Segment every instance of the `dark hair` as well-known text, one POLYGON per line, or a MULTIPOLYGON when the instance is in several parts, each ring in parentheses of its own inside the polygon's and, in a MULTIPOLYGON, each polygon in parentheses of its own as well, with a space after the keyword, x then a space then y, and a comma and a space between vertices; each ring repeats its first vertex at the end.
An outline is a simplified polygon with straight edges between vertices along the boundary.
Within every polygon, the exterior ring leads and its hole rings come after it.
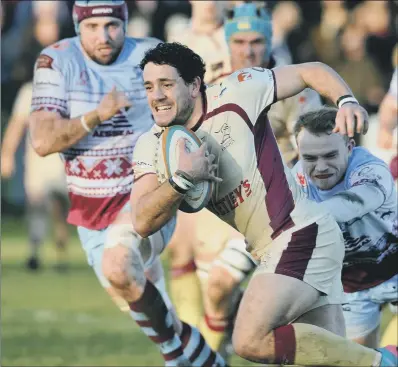
POLYGON ((141 71, 143 70, 146 64, 150 62, 159 65, 168 65, 175 68, 186 84, 192 83, 196 77, 200 77, 201 81, 200 91, 204 92, 206 88, 204 81, 204 75, 206 70, 205 65, 201 57, 189 48, 179 43, 174 42, 172 43, 160 43, 155 47, 146 52, 140 64, 141 71))
MULTIPOLYGON (((304 129, 315 135, 325 134, 330 135, 335 126, 335 122, 338 110, 338 109, 333 107, 323 106, 322 108, 302 114, 298 119, 294 127, 294 133, 296 140, 300 132, 304 129)), ((344 137, 348 140, 348 136, 344 137)))

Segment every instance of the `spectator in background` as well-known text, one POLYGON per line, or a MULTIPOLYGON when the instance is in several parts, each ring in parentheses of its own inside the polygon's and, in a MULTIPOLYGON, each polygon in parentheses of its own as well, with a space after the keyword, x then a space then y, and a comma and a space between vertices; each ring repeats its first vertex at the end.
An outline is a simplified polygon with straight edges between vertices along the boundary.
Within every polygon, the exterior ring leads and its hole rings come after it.
POLYGON ((179 37, 166 39, 169 42, 179 42, 189 47, 201 56, 206 65, 205 84, 211 84, 222 75, 230 72, 228 48, 225 39, 223 25, 223 13, 228 6, 228 1, 190 1, 192 8, 191 26, 185 32, 180 34, 179 37))
MULTIPOLYGON (((392 51, 396 42, 396 34, 390 31, 391 15, 397 13, 398 7, 398 3, 393 1, 366 1, 357 7, 359 14, 357 18, 358 24, 364 27, 367 34, 366 47, 369 55, 379 70, 383 71, 382 77, 383 87, 387 88, 390 81, 392 73, 391 60, 392 51)), ((396 23, 392 25, 392 29, 396 30, 396 23)))
POLYGON ((311 41, 315 50, 316 60, 323 62, 334 68, 338 62, 340 55, 339 47, 337 39, 339 34, 346 24, 348 20, 349 14, 345 6, 344 1, 324 1, 322 3, 322 11, 320 24, 312 29, 310 36, 311 41))
POLYGON ((367 108, 368 112, 376 112, 384 94, 383 79, 379 70, 367 53, 366 48, 366 33, 365 29, 354 23, 350 23, 344 29, 341 38, 340 46, 342 54, 340 60, 335 67, 336 70, 348 84, 361 105, 367 108))
MULTIPOLYGON (((24 185, 27 196, 27 212, 29 251, 29 255, 26 265, 29 270, 36 270, 40 267, 39 254, 39 248, 46 238, 49 216, 52 216, 54 236, 57 252, 57 261, 56 270, 66 270, 66 246, 68 238, 68 231, 66 221, 68 202, 66 187, 66 182, 63 165, 58 155, 51 155, 44 158, 38 156, 26 138, 24 174, 24 185)), ((12 114, 6 130, 1 149, 1 177, 6 178, 12 177, 16 170, 15 161, 15 154, 26 133, 32 95, 32 81, 21 86, 14 104, 12 114)))
MULTIPOLYGON (((397 128, 398 114, 398 67, 395 63, 395 71, 393 75, 388 93, 384 97, 380 106, 379 113, 379 121, 380 125, 379 129, 378 144, 380 148, 389 149, 393 148, 394 142, 394 132, 397 128)), ((395 50, 398 54, 398 45, 395 50)))
POLYGON ((20 58, 16 61, 12 70, 12 75, 13 79, 23 83, 27 82, 33 79, 33 67, 38 55, 42 49, 54 43, 59 40, 61 31, 58 21, 59 10, 62 3, 53 1, 45 2, 39 1, 33 3, 33 12, 32 29, 28 28, 24 35, 23 46, 23 50, 20 58))
POLYGON ((297 27, 302 22, 300 7, 293 1, 282 1, 277 3, 272 12, 273 38, 273 56, 279 65, 292 64, 292 57, 286 40, 291 31, 297 27))
POLYGON ((8 118, 10 114, 15 96, 22 83, 13 79, 11 71, 15 62, 20 59, 23 49, 23 34, 29 26, 32 12, 32 2, 28 1, 1 1, 2 8, 1 39, 1 84, 2 90, 7 90, 7 93, 1 93, 1 105, 2 117, 8 118))
POLYGON ((146 1, 142 1, 128 2, 132 5, 129 5, 129 13, 132 14, 129 20, 127 32, 128 36, 133 37, 147 37, 152 35, 153 31, 153 16, 158 7, 158 2, 155 0, 150 0, 146 1))

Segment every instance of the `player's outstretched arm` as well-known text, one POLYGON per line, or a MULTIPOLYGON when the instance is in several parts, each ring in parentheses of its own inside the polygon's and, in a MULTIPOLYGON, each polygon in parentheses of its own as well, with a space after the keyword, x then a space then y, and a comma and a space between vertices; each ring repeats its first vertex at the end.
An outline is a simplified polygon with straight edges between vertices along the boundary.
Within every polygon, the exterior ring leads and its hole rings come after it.
POLYGON ((178 193, 167 180, 164 184, 159 184, 156 174, 149 173, 142 176, 137 180, 134 183, 130 198, 132 210, 132 220, 135 231, 141 236, 145 238, 157 231, 176 215, 179 206, 184 197, 184 194, 178 193))
POLYGON ((124 93, 116 91, 114 87, 101 101, 96 109, 83 115, 73 119, 63 119, 59 113, 40 110, 32 112, 29 121, 29 127, 31 142, 34 149, 41 156, 45 156, 57 152, 61 152, 75 144, 87 135, 98 125, 114 116, 120 109, 130 107, 131 105, 124 93))
POLYGON ((366 134, 368 127, 368 115, 365 109, 360 106, 356 101, 351 90, 344 80, 331 67, 319 62, 313 62, 300 64, 284 66, 273 69, 275 77, 277 100, 285 99, 298 93, 308 87, 313 89, 321 95, 335 103, 340 108, 336 120, 336 126, 334 131, 352 137, 354 136, 354 132, 366 134), (351 100, 349 98, 341 99, 345 96, 352 96, 351 100))
POLYGON ((334 195, 329 199, 322 202, 321 205, 324 205, 333 215, 337 222, 347 222, 356 218, 360 218, 367 214, 376 210, 382 206, 389 197, 396 196, 393 179, 389 171, 388 167, 381 166, 378 164, 364 165, 350 175, 349 184, 349 189, 334 195))

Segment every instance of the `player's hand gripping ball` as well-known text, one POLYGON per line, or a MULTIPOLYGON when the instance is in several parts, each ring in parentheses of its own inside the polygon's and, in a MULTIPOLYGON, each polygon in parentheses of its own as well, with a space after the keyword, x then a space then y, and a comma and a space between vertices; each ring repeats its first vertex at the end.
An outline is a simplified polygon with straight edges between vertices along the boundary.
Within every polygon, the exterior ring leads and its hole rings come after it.
MULTIPOLYGON (((158 181, 162 183, 169 179, 175 172, 178 168, 179 162, 179 152, 178 141, 181 139, 185 139, 186 143, 186 148, 190 153, 198 150, 201 145, 200 139, 191 131, 182 126, 171 126, 173 127, 166 128, 158 140, 158 144, 156 152, 155 163, 158 181)), ((213 186, 213 182, 209 181, 201 181, 188 191, 179 208, 181 211, 189 213, 194 213, 199 211, 207 205, 211 197, 213 186)))

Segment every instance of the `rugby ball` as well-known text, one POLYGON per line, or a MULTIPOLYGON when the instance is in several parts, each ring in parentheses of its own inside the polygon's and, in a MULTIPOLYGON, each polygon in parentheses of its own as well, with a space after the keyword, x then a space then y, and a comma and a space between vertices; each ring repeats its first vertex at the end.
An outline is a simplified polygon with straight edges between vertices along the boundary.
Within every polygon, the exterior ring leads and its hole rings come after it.
MULTIPOLYGON (((186 149, 190 152, 197 150, 201 145, 200 139, 191 131, 182 126, 172 126, 165 129, 158 140, 158 145, 156 150, 155 163, 156 170, 158 181, 162 183, 169 179, 175 172, 178 168, 179 158, 179 149, 177 144, 180 139, 186 139, 186 149)), ((213 188, 213 183, 209 181, 202 181, 189 190, 185 198, 182 202, 179 208, 182 212, 193 213, 198 212, 206 206, 210 200, 213 188)))

